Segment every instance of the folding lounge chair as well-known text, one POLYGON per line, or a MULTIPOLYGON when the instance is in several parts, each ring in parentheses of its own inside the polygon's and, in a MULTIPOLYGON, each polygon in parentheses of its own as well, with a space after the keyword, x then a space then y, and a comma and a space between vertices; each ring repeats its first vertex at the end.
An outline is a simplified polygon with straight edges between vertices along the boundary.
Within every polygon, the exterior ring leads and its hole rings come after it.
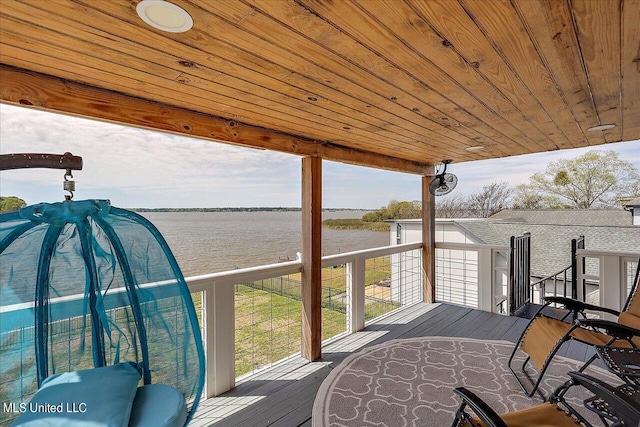
MULTIPOLYGON (((613 345, 621 347, 634 348, 640 347, 640 297, 638 293, 640 278, 640 262, 634 285, 630 292, 622 312, 589 304, 563 297, 545 297, 545 304, 534 316, 518 341, 508 362, 508 366, 521 388, 529 397, 536 392, 541 381, 553 358, 565 341, 574 340, 590 345, 609 346, 613 345), (528 391, 520 377, 516 373, 513 366, 515 356, 518 350, 522 350, 528 356, 522 364, 521 371, 523 375, 533 388, 528 391), (566 317, 560 320, 544 315, 544 308, 553 303, 562 304, 567 311, 566 317), (586 319, 585 310, 599 311, 619 316, 617 322, 597 319, 586 319), (527 372, 526 368, 529 361, 536 367, 539 373, 536 380, 527 372), (565 322, 568 317, 573 323, 565 322)), ((582 366, 581 372, 598 357, 596 353, 582 366)), ((546 398, 539 392, 540 396, 546 398)))
POLYGON ((499 415, 475 394, 462 387, 457 388, 453 391, 460 396, 462 402, 456 414, 452 427, 474 427, 478 426, 495 427, 518 427, 533 426, 576 427, 576 425, 592 426, 578 411, 564 400, 564 396, 570 387, 577 385, 587 388, 594 396, 588 399, 584 403, 587 408, 595 412, 603 421, 603 425, 616 426, 638 426, 640 422, 640 387, 627 385, 615 388, 597 379, 581 373, 569 372, 571 379, 555 390, 549 401, 531 408, 499 415), (474 413, 474 418, 467 410, 469 409, 474 413))
POLYGON ((610 371, 618 376, 627 383, 640 386, 640 349, 606 346, 596 346, 596 350, 598 355, 605 365, 610 371))

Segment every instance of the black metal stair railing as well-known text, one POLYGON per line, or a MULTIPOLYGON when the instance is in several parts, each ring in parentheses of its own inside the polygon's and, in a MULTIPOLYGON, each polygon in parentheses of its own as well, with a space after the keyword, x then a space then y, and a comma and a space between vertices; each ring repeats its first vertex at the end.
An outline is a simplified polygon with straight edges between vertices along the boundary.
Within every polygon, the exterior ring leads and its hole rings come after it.
MULTIPOLYGON (((543 298, 547 296, 560 296, 578 299, 578 263, 577 250, 585 248, 585 239, 583 235, 576 239, 571 240, 571 264, 556 272, 531 283, 530 276, 530 233, 525 233, 522 237, 511 236, 510 267, 510 280, 509 284, 510 304, 509 315, 514 315, 526 318, 544 303, 543 298), (538 301, 534 301, 533 297, 537 289, 539 296, 538 301)), ((585 266, 583 262, 582 269, 583 274, 585 266)), ((584 285, 582 297, 584 301, 584 285)))
POLYGON ((521 236, 511 236, 510 241, 509 285, 509 315, 514 315, 517 309, 530 301, 531 297, 530 277, 531 241, 531 234, 528 231, 521 236))
MULTIPOLYGON (((572 239, 571 244, 571 264, 556 273, 555 273, 531 283, 532 292, 536 287, 540 287, 541 300, 543 296, 558 296, 569 297, 573 299, 578 299, 578 268, 577 249, 585 249, 585 239, 583 235, 576 239, 572 239), (559 292, 559 286, 561 286, 562 292, 559 292), (551 286, 551 291, 547 288, 551 286), (570 284, 570 288, 566 287, 570 284)), ((582 286, 583 290, 582 300, 584 301, 585 297, 584 290, 585 286, 582 286)), ((582 267, 582 273, 584 274, 585 266, 583 262, 582 267)))
MULTIPOLYGON (((540 288, 540 300, 544 296, 561 296, 565 297, 569 296, 567 290, 570 278, 568 272, 573 269, 573 265, 569 265, 561 270, 531 283, 530 287, 533 293, 536 288, 540 288), (548 287, 551 288, 551 292, 548 292, 548 287), (560 286, 562 292, 558 292, 560 286)), ((573 286, 568 290, 572 290, 573 286)), ((534 302, 533 300, 528 302, 534 302)))

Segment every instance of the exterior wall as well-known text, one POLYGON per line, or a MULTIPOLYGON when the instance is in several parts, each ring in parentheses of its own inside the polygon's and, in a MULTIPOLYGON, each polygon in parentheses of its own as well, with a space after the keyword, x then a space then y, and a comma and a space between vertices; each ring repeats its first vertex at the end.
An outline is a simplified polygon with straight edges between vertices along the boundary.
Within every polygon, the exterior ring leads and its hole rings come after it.
MULTIPOLYGON (((462 305, 476 307, 478 306, 478 252, 471 250, 436 249, 436 299, 462 305)), ((392 299, 404 303, 403 296, 408 293, 402 289, 405 284, 417 282, 416 278, 420 275, 419 271, 406 270, 405 266, 413 260, 406 259, 409 254, 393 254, 391 261, 392 274, 391 289, 392 299)), ((484 243, 450 220, 436 220, 435 229, 435 242, 483 244, 484 243)), ((392 223, 390 230, 390 244, 394 245, 421 241, 422 237, 421 226, 421 220, 403 220, 392 223)))
MULTIPOLYGON (((436 220, 435 229, 435 238, 436 242, 464 243, 473 243, 480 244, 484 243, 470 234, 450 220, 436 220)), ((397 221, 393 222, 390 228, 390 245, 405 243, 418 242, 422 240, 421 227, 422 227, 421 220, 406 220, 402 221, 397 221)))
POLYGON ((635 226, 640 226, 640 206, 634 206, 632 209, 632 224, 635 226))

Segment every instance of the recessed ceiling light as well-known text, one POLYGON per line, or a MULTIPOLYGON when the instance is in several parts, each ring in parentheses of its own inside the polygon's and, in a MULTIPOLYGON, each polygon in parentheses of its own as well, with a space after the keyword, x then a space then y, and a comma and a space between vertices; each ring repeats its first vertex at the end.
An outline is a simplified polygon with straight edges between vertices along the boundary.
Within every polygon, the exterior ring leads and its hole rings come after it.
POLYGON ((173 4, 163 0, 142 0, 136 5, 136 10, 141 19, 153 27, 163 31, 176 33, 185 32, 191 29, 193 25, 193 20, 189 14, 183 9, 173 4))
POLYGON ((617 125, 613 124, 606 124, 602 125, 599 125, 591 127, 590 127, 586 130, 592 132, 595 131, 601 131, 611 129, 615 127, 617 125))
POLYGON ((484 149, 484 146, 472 146, 468 147, 464 150, 471 152, 475 152, 480 151, 484 149))

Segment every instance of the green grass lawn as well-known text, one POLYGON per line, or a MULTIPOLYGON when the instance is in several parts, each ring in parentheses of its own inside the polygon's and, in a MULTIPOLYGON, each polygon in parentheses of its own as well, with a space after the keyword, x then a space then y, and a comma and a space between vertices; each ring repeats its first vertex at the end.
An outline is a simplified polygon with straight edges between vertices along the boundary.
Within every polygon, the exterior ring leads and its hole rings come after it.
MULTIPOLYGON (((236 376, 242 375, 255 369, 270 364, 300 351, 301 319, 301 304, 300 300, 301 282, 300 273, 282 277, 257 281, 249 285, 236 285, 235 291, 236 376)), ((322 319, 323 328, 322 339, 324 340, 346 331, 346 307, 339 295, 346 293, 346 266, 336 266, 322 269, 323 300, 322 319)), ((382 257, 365 260, 365 286, 372 286, 391 276, 390 257, 382 257)), ((365 319, 369 320, 396 308, 398 304, 381 302, 376 302, 365 306, 365 319)), ((193 298, 201 325, 201 293, 194 293, 193 298)))
POLYGON ((382 221, 378 222, 364 221, 361 219, 328 219, 323 221, 323 227, 334 229, 355 229, 377 231, 388 232, 390 228, 390 224, 382 221))
MULTIPOLYGON (((365 260, 365 285, 367 286, 376 284, 385 279, 389 278, 391 275, 390 257, 378 257, 365 260)), ((347 268, 343 264, 338 266, 322 268, 322 286, 325 288, 330 288, 337 293, 346 291, 346 286, 347 268)), ((300 283, 301 279, 301 274, 297 273, 288 276, 288 280, 295 282, 300 283)))
MULTIPOLYGON (((251 286, 243 285, 236 286, 235 295, 236 335, 236 376, 242 375, 255 369, 269 364, 300 351, 301 319, 300 284, 300 273, 285 277, 254 282, 251 286)), ((322 269, 323 302, 322 317, 322 340, 327 339, 346 331, 346 308, 340 297, 346 290, 346 266, 337 266, 322 269)), ((365 260, 365 282, 367 286, 372 286, 390 277, 391 269, 389 256, 365 260)), ((366 305, 365 318, 369 320, 396 308, 397 304, 381 302, 366 305)))
MULTIPOLYGON (((284 358, 292 354, 300 351, 301 331, 301 302, 297 299, 279 295, 270 291, 256 289, 249 286, 241 285, 236 287, 235 296, 236 322, 236 377, 284 358)), ((340 312, 323 308, 322 313, 323 330, 322 339, 327 339, 346 330, 346 315, 340 312)))

